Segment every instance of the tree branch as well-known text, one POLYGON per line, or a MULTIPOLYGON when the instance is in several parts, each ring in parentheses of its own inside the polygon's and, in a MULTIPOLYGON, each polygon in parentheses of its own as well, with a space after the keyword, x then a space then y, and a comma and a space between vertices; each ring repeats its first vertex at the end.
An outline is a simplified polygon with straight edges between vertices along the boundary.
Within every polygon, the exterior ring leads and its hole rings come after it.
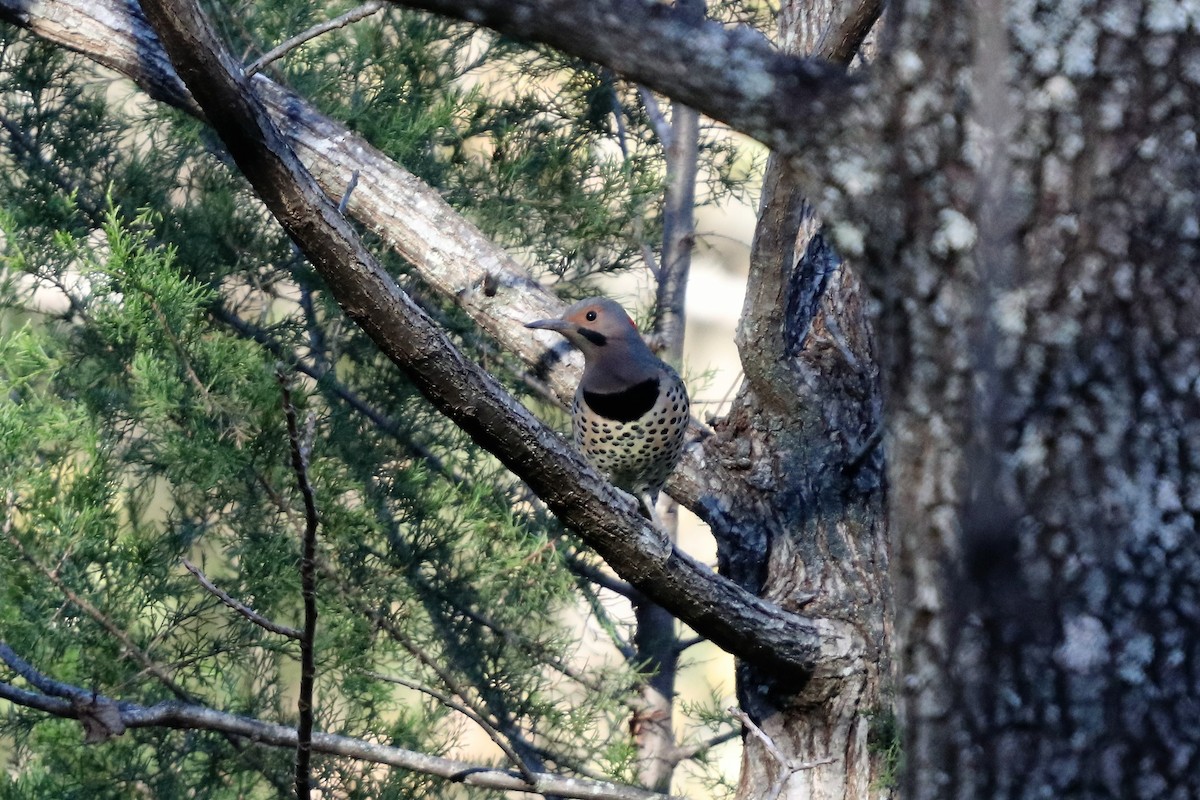
MULTIPOLYGON (((331 198, 344 198, 348 183, 356 173, 362 176, 346 209, 421 273, 423 282, 460 306, 485 332, 537 373, 568 404, 579 379, 583 359, 571 350, 547 365, 546 352, 562 344, 553 333, 530 334, 523 324, 529 320, 559 316, 564 306, 504 252, 454 210, 435 191, 344 126, 320 114, 302 98, 259 73, 251 82, 287 141, 331 198), (490 280, 500 288, 494 294, 480 290, 490 280)), ((132 0, 0 0, 0 17, 131 78, 152 97, 205 120, 204 115, 178 77, 140 9, 132 0)), ((710 460, 706 465, 692 448, 669 480, 667 493, 718 528, 720 510, 701 501, 703 494, 719 494, 729 479, 721 465, 710 460)))
POLYGON ((788 318, 789 285, 796 265, 796 235, 807 209, 803 192, 783 160, 773 155, 769 159, 764 177, 758 218, 750 256, 750 272, 741 316, 735 338, 746 378, 762 403, 780 409, 790 408, 796 404, 795 383, 791 378, 785 330, 798 322, 788 318))
MULTIPOLYGON (((275 747, 296 748, 297 734, 294 728, 247 717, 232 715, 199 705, 169 702, 148 706, 117 700, 47 677, 22 659, 0 639, 0 659, 14 672, 38 689, 40 693, 22 689, 8 682, 0 682, 0 699, 60 717, 107 726, 109 735, 117 735, 127 728, 163 728, 183 730, 208 730, 250 739, 256 743, 275 747), (88 721, 98 714, 102 715, 99 723, 88 721)), ((593 800, 667 800, 665 795, 610 782, 569 778, 546 773, 535 773, 535 785, 528 784, 522 775, 490 767, 378 744, 347 736, 316 732, 312 738, 312 751, 396 767, 439 777, 454 782, 502 791, 514 791, 593 800)))
POLYGON ((257 59, 245 68, 245 74, 249 77, 303 44, 328 32, 345 26, 377 13, 385 7, 383 0, 371 0, 335 18, 316 25, 301 33, 286 40, 257 59))
MULTIPOLYGON (((663 143, 666 180, 662 214, 663 233, 661 266, 657 276, 654 331, 661 345, 664 359, 677 365, 682 363, 686 325, 686 297, 695 239, 695 192, 698 167, 700 116, 696 110, 675 99, 671 104, 670 136, 663 143)), ((677 747, 673 721, 679 663, 678 630, 673 614, 658 604, 634 598, 635 627, 633 639, 638 668, 643 678, 640 688, 642 706, 631 719, 637 750, 639 784, 662 791, 669 790, 676 764, 672 756, 677 747)), ((706 0, 675 0, 673 7, 680 20, 689 24, 704 24, 707 14, 706 0)), ((667 497, 658 501, 660 517, 673 542, 677 541, 679 507, 667 497)))
POLYGON ((740 738, 742 731, 738 728, 731 729, 715 735, 701 741, 677 747, 671 757, 677 762, 691 759, 727 742, 740 738))
POLYGON ((298 629, 273 622, 234 598, 218 587, 197 567, 184 557, 181 564, 195 577, 202 587, 216 597, 227 606, 254 624, 270 632, 284 636, 291 639, 300 639, 303 633, 298 629))
POLYGON ((314 427, 314 418, 311 414, 307 417, 304 433, 300 431, 290 389, 288 375, 281 370, 277 374, 286 421, 293 471, 303 499, 305 518, 300 565, 301 590, 304 610, 303 628, 299 639, 301 658, 301 675, 298 700, 297 744, 295 763, 295 783, 297 800, 307 800, 311 795, 311 760, 313 721, 313 699, 316 674, 314 644, 318 611, 316 601, 316 542, 319 518, 308 468, 314 427))
POLYGON ((667 182, 664 198, 663 219, 664 236, 661 266, 656 287, 655 332, 664 344, 664 360, 678 364, 682 359, 686 320, 685 303, 696 233, 694 212, 699 143, 699 115, 695 110, 675 101, 672 105, 669 143, 664 145, 667 182))
POLYGON ((147 0, 145 8, 181 75, 202 107, 222 110, 209 118, 239 167, 286 230, 302 248, 344 310, 409 377, 417 388, 441 411, 528 483, 562 521, 585 538, 623 577, 715 643, 747 661, 788 676, 788 684, 799 688, 815 667, 830 668, 857 636, 849 626, 830 620, 811 620, 792 615, 718 576, 676 548, 638 514, 636 501, 612 487, 566 442, 529 413, 486 372, 463 357, 449 339, 399 287, 364 248, 356 234, 283 141, 234 60, 219 41, 193 0, 147 0), (823 645, 829 658, 817 663, 823 645))
POLYGON ((820 60, 792 57, 777 50, 758 32, 744 26, 727 28, 715 21, 697 19, 686 10, 648 0, 393 0, 396 4, 421 9, 483 25, 510 36, 540 42, 606 66, 628 79, 648 86, 737 129, 788 156, 804 152, 826 136, 823 126, 855 102, 844 91, 854 82, 841 67, 820 60))
POLYGON ((816 57, 847 66, 856 54, 883 11, 883 0, 857 0, 844 17, 833 19, 818 39, 814 53, 816 57))
POLYGON ((628 583, 608 574, 598 567, 589 563, 574 553, 563 553, 564 563, 571 572, 602 588, 629 599, 639 597, 640 593, 628 583))

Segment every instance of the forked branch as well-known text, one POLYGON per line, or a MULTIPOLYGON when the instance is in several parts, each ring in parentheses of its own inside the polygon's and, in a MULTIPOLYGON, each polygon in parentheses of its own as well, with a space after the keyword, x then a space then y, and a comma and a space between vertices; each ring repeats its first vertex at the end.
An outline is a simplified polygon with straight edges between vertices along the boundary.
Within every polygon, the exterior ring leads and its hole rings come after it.
POLYGON ((623 578, 696 630, 740 658, 784 674, 802 677, 815 669, 819 650, 830 637, 855 635, 832 620, 809 620, 786 612, 708 570, 667 541, 637 513, 636 503, 610 486, 564 440, 529 413, 486 372, 462 356, 449 338, 398 286, 364 247, 353 229, 288 148, 235 61, 220 42, 194 0, 147 0, 145 8, 178 72, 201 107, 221 111, 207 115, 243 173, 316 268, 344 310, 407 375, 432 404, 525 480, 563 522, 586 538, 623 578))

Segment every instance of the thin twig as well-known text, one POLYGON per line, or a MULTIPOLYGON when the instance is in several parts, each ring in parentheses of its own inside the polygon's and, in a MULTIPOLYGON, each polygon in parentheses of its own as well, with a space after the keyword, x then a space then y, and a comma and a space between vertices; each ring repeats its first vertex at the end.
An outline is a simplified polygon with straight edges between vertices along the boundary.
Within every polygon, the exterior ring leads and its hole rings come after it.
POLYGON ((184 557, 181 562, 184 567, 195 576, 201 586, 216 597, 227 606, 254 624, 268 631, 293 639, 300 640, 304 634, 301 630, 273 622, 234 598, 218 587, 197 567, 184 557))
POLYGON ((341 199, 338 205, 338 211, 344 215, 346 213, 351 195, 357 186, 361 172, 356 168, 352 173, 349 181, 341 199))
POLYGON ((637 90, 645 108, 652 129, 658 137, 664 150, 670 148, 673 137, 673 132, 652 92, 646 87, 639 84, 637 90))
POLYGON ((797 772, 815 768, 822 765, 833 763, 836 759, 828 757, 811 762, 796 762, 785 756, 772 739, 741 709, 731 706, 727 711, 734 717, 741 721, 748 731, 762 742, 766 750, 778 764, 780 769, 776 779, 769 791, 764 795, 764 800, 777 800, 788 780, 797 772))
POLYGON ((286 40, 256 60, 245 69, 245 76, 249 78, 269 64, 282 57, 290 51, 323 34, 342 27, 372 15, 386 7, 386 3, 381 0, 372 0, 333 19, 316 25, 301 33, 286 40))
POLYGON ((317 618, 316 589, 316 540, 319 521, 313 488, 309 479, 308 469, 315 423, 311 412, 307 417, 303 434, 299 431, 287 375, 281 371, 276 374, 281 388, 282 402, 287 424, 293 470, 303 498, 305 517, 300 573, 304 610, 304 627, 300 638, 301 662, 301 677, 298 704, 297 744, 295 766, 295 785, 298 800, 307 800, 311 797, 310 774, 313 722, 313 695, 315 680, 314 642, 317 618))
POLYGON ((447 707, 465 716, 483 730, 487 735, 504 753, 518 770, 523 774, 531 786, 536 782, 535 774, 527 768, 523 760, 513 749, 503 733, 484 717, 469 707, 456 701, 451 697, 433 688, 417 682, 372 671, 364 671, 369 677, 415 690, 434 698, 447 707))
POLYGON ((677 747, 672 754, 672 760, 676 763, 693 758, 731 740, 738 738, 742 732, 737 727, 715 735, 705 740, 685 746, 677 747))
POLYGON ((782 765, 788 765, 788 759, 769 736, 751 719, 747 713, 736 707, 727 708, 729 714, 740 721, 750 733, 760 740, 770 755, 782 765))
POLYGON ((642 597, 641 593, 629 583, 606 572, 595 565, 587 562, 574 553, 563 553, 564 563, 570 571, 594 584, 624 597, 631 599, 642 597))

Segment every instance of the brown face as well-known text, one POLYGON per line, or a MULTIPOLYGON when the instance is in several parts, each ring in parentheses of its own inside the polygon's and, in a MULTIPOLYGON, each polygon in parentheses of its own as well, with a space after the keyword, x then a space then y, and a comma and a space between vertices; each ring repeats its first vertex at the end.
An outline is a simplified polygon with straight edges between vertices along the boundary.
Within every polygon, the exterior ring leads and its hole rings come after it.
POLYGON ((586 352, 590 348, 604 347, 611 339, 623 339, 639 336, 635 325, 621 306, 613 301, 605 298, 592 298, 578 302, 568 308, 561 318, 542 320, 527 323, 526 327, 547 329, 558 331, 586 352))
POLYGON ((601 299, 581 301, 569 308, 562 318, 575 327, 579 335, 597 345, 603 345, 607 339, 622 338, 632 335, 637 336, 636 327, 624 309, 611 300, 601 299))

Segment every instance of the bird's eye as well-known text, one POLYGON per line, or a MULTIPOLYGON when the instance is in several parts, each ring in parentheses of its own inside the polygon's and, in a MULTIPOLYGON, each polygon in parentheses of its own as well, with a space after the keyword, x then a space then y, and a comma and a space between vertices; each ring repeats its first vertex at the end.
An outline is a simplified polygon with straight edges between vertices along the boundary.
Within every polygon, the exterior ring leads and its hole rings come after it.
POLYGON ((590 322, 594 322, 597 318, 597 313, 593 310, 589 310, 585 316, 586 320, 590 322))

